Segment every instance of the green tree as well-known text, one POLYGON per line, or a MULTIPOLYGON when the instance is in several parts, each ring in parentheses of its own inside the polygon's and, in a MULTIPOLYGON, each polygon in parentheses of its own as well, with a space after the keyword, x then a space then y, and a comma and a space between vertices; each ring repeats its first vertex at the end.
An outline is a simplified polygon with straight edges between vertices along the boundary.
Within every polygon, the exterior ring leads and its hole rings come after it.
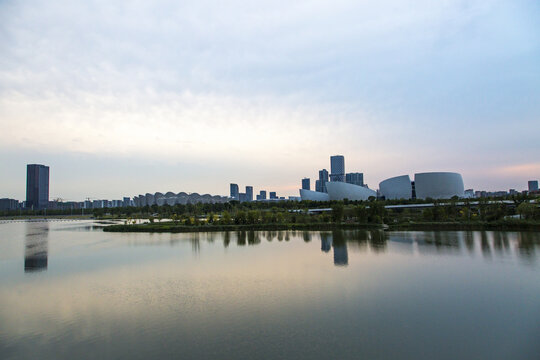
POLYGON ((250 224, 254 224, 258 223, 259 217, 259 212, 256 210, 251 210, 247 212, 247 223, 250 224))
POLYGON ((522 202, 516 209, 521 218, 527 219, 528 220, 533 219, 537 217, 539 211, 537 206, 538 205, 527 202, 522 202))
POLYGON ((230 213, 228 211, 224 211, 222 214, 222 216, 220 222, 224 224, 230 224, 232 220, 230 213))
POLYGON ((366 207, 363 205, 359 205, 354 208, 354 212, 358 222, 361 223, 366 223, 367 221, 368 213, 366 207))
POLYGON ((234 220, 235 224, 245 224, 246 222, 246 212, 241 210, 237 212, 234 220))
POLYGON ((344 208, 343 204, 339 203, 337 203, 332 206, 332 221, 336 223, 338 223, 342 221, 344 213, 344 208))

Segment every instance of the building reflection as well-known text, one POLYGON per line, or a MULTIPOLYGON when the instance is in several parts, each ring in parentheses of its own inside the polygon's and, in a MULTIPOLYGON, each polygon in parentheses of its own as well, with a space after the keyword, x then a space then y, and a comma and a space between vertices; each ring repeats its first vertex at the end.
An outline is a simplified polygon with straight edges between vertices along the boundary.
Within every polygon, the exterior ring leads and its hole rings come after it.
POLYGON ((327 253, 331 250, 332 242, 332 235, 328 233, 321 233, 321 251, 327 253))
POLYGON ((348 266, 348 255, 347 244, 345 239, 344 232, 339 230, 332 232, 333 241, 332 245, 333 249, 334 261, 334 265, 339 266, 348 266))
POLYGON ((42 222, 38 223, 34 222, 28 222, 26 225, 25 246, 24 263, 24 272, 33 272, 46 270, 48 265, 48 240, 49 226, 48 222, 42 222))

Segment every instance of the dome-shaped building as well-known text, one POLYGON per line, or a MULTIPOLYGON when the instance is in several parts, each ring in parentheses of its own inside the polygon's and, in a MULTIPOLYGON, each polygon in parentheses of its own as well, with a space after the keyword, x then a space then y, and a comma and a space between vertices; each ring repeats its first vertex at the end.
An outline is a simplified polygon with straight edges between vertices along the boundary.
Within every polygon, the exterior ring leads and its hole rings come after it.
POLYGON ((385 180, 379 183, 380 194, 385 197, 385 199, 412 199, 412 186, 410 178, 408 175, 403 175, 401 176, 393 177, 385 180))
POLYGON ((326 193, 303 189, 300 189, 300 196, 302 201, 306 200, 315 201, 328 201, 330 196, 326 193))
POLYGON ((366 187, 343 182, 327 182, 326 186, 330 200, 342 200, 346 199, 353 200, 366 200, 372 196, 377 197, 377 192, 366 187))
POLYGON ((462 197, 464 196, 464 183, 461 174, 450 172, 428 172, 426 173, 419 173, 415 174, 415 180, 414 182, 415 186, 416 198, 423 199, 427 198, 440 199, 448 199, 455 196, 462 197))

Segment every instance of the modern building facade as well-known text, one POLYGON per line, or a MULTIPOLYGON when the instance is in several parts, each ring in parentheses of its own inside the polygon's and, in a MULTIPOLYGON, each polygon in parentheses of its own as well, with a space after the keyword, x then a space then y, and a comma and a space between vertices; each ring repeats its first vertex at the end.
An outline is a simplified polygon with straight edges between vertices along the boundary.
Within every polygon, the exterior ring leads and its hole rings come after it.
POLYGON ((323 192, 313 191, 304 189, 300 189, 300 194, 301 200, 306 201, 304 200, 317 201, 327 201, 329 200, 329 196, 327 193, 323 192))
POLYGON ((245 200, 250 202, 253 201, 253 187, 251 186, 246 186, 246 196, 247 200, 245 200))
POLYGON ((377 197, 377 192, 366 187, 345 183, 347 182, 334 182, 330 181, 327 185, 329 200, 342 200, 346 199, 351 200, 368 200, 370 196, 377 197))
MULTIPOLYGON (((159 206, 168 205, 173 206, 178 204, 183 205, 201 203, 224 203, 230 201, 231 198, 224 196, 205 194, 201 195, 197 193, 193 193, 189 194, 185 192, 173 193, 175 192, 167 192, 165 195, 159 192, 154 194, 147 193, 146 195, 141 195, 133 197, 133 202, 135 206, 139 207, 156 205, 159 206)), ((102 205, 98 199, 98 206, 102 205)), ((95 200, 93 205, 97 204, 95 200)))
POLYGON ((345 182, 345 173, 344 156, 340 155, 335 155, 330 157, 331 166, 330 181, 333 182, 345 182))
POLYGON ((450 172, 428 172, 426 173, 418 173, 414 175, 414 181, 411 181, 408 175, 404 175, 391 178, 382 181, 379 185, 380 194, 387 199, 412 199, 416 198, 423 199, 427 198, 440 199, 448 199, 457 196, 461 198, 465 196, 464 184, 461 174, 450 172))
POLYGON ((26 199, 26 208, 41 209, 47 208, 49 201, 49 168, 50 167, 38 164, 27 164, 27 176, 26 199))
POLYGON ((303 178, 302 181, 302 189, 306 190, 310 190, 310 178, 303 178))
POLYGON ((419 173, 415 174, 415 181, 414 179, 415 186, 416 198, 423 199, 427 198, 440 199, 448 199, 455 196, 462 197, 464 196, 464 183, 461 174, 450 172, 429 172, 427 173, 419 173))
POLYGON ((259 194, 260 198, 260 200, 266 200, 267 198, 267 192, 265 190, 261 190, 259 194))
POLYGON ((387 179, 379 183, 379 188, 381 196, 383 196, 387 199, 412 199, 412 184, 409 175, 403 175, 387 179))
POLYGON ((329 174, 327 170, 325 169, 321 169, 323 170, 319 170, 319 178, 316 182, 315 185, 315 190, 319 192, 327 192, 326 188, 326 184, 329 180, 329 174))
POLYGON ((0 210, 15 210, 19 209, 19 201, 14 199, 5 198, 1 198, 3 199, 0 199, 0 210))
POLYGON ((272 199, 278 199, 277 194, 276 192, 270 192, 269 194, 269 198, 272 199))
POLYGON ((532 181, 528 181, 528 191, 531 192, 535 192, 539 190, 539 185, 538 180, 530 180, 532 181))
POLYGON ((363 173, 347 173, 345 177, 345 182, 351 184, 357 185, 360 186, 364 186, 364 182, 363 173))
POLYGON ((239 188, 238 184, 235 184, 231 183, 230 186, 230 197, 234 200, 239 200, 239 188))

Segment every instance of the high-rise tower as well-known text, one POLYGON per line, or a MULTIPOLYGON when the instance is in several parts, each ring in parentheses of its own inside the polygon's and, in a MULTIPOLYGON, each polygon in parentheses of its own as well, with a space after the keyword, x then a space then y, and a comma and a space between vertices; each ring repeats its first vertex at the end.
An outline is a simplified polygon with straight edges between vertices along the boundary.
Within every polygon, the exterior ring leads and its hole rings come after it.
POLYGON ((235 200, 239 200, 239 188, 238 184, 231 183, 230 186, 230 197, 234 199, 235 200))
POLYGON ((50 167, 38 164, 27 164, 27 171, 26 208, 43 209, 48 207, 49 195, 49 168, 50 167))
POLYGON ((330 156, 331 166, 331 168, 330 181, 335 182, 345 182, 345 173, 344 156, 340 155, 330 156))
POLYGON ((327 183, 329 179, 329 175, 327 170, 325 169, 321 169, 323 170, 319 170, 319 178, 320 179, 316 180, 315 186, 315 190, 318 192, 327 192, 326 187, 326 183, 327 183))
POLYGON ((303 178, 302 181, 302 189, 306 190, 310 190, 310 178, 303 178))

